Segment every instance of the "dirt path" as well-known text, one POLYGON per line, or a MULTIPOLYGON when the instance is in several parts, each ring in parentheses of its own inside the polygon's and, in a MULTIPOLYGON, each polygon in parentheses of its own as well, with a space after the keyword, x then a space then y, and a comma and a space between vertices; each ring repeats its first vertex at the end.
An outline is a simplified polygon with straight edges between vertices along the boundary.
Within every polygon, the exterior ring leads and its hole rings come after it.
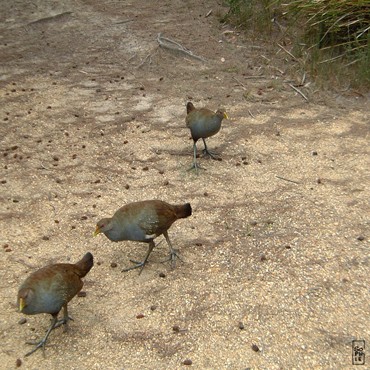
POLYGON ((315 91, 314 85, 302 89, 311 101, 307 102, 288 85, 302 77, 285 74, 289 63, 284 52, 238 34, 232 28, 221 26, 216 15, 227 10, 214 1, 61 1, 2 1, 0 5, 0 73, 1 226, 1 368, 12 369, 20 358, 25 369, 183 369, 183 360, 190 359, 194 369, 330 369, 351 368, 352 339, 370 340, 369 317, 369 216, 370 206, 369 111, 365 97, 342 96, 315 91), (86 297, 73 299, 69 310, 74 319, 65 335, 60 328, 51 334, 44 359, 41 352, 24 359, 26 340, 40 338, 49 323, 47 315, 30 316, 22 326, 15 302, 19 285, 31 271, 50 263, 76 261, 87 251, 93 252, 96 264, 85 280, 86 297), (156 198, 175 203, 191 202, 194 216, 173 225, 169 234, 184 259, 173 271, 163 260, 168 252, 164 241, 155 249, 143 274, 121 272, 131 258, 143 257, 147 246, 132 242, 112 243, 104 237, 92 238, 96 222, 130 201, 156 198), (222 155, 222 162, 198 158, 205 170, 198 176, 187 171, 192 162, 192 142, 185 126, 185 104, 190 97, 196 106, 225 107, 230 118, 208 143, 222 155), (203 58, 204 62, 157 47, 157 33, 174 40, 203 58))

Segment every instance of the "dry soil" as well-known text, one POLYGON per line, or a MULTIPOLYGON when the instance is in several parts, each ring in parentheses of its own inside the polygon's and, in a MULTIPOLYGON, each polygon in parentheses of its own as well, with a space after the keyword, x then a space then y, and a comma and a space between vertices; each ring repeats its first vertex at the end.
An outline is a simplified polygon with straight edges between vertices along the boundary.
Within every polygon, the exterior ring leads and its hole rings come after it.
POLYGON ((74 0, 0 1, 0 105, 1 289, 1 368, 50 369, 185 369, 184 361, 191 360, 193 369, 346 369, 352 367, 352 339, 370 340, 369 253, 369 97, 349 90, 337 93, 318 91, 308 74, 302 86, 302 75, 289 73, 294 59, 274 42, 265 42, 219 22, 219 16, 228 10, 219 1, 122 1, 74 0), (85 279, 85 297, 75 297, 68 306, 73 319, 68 334, 57 328, 51 335, 43 358, 41 350, 26 358, 27 340, 41 338, 49 324, 49 315, 29 316, 23 326, 15 303, 18 287, 28 274, 49 263, 77 261, 87 251, 94 253, 95 265, 85 279), (164 261, 168 251, 163 236, 140 277, 137 271, 121 272, 131 258, 143 258, 147 245, 133 242, 113 243, 103 236, 92 238, 96 222, 126 203, 145 199, 160 199, 173 203, 191 202, 193 215, 174 224, 168 233, 183 257, 174 270, 164 261), (225 107, 230 118, 224 121, 220 133, 208 140, 208 145, 222 156, 222 162, 200 157, 198 162, 206 169, 197 174, 187 171, 192 161, 192 141, 185 125, 185 104, 190 98, 196 106, 225 107), (158 34, 177 42, 203 60, 158 45, 158 34), (310 101, 306 100, 289 85, 297 87, 310 101))

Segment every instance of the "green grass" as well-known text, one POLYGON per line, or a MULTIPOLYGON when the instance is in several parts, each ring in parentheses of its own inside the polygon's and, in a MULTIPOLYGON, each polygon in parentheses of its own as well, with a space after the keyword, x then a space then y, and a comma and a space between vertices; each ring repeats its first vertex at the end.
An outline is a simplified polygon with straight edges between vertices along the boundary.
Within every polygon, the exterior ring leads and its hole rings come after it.
POLYGON ((255 35, 274 42, 278 39, 289 38, 293 48, 293 52, 300 64, 299 68, 303 68, 322 85, 333 83, 358 88, 370 88, 370 0, 288 0, 284 1, 278 0, 228 0, 229 11, 223 19, 249 31, 249 35, 255 35))

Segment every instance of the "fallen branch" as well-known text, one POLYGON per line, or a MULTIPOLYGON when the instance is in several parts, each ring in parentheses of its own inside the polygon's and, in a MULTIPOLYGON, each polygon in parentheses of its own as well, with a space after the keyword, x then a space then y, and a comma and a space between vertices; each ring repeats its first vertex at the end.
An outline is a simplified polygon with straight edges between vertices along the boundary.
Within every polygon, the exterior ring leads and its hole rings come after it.
POLYGON ((159 44, 159 46, 165 48, 183 53, 195 59, 205 62, 205 59, 192 53, 192 52, 184 47, 180 44, 175 41, 172 40, 161 36, 160 32, 157 37, 157 41, 159 44))
POLYGON ((131 22, 135 19, 128 19, 120 21, 113 23, 114 24, 122 24, 130 22, 131 22))
MULTIPOLYGON (((144 60, 137 66, 137 70, 138 69, 145 64, 148 59, 150 60, 151 58, 151 54, 148 54, 144 60)), ((152 61, 149 61, 149 65, 151 62, 152 61)))
POLYGON ((296 61, 298 61, 298 60, 294 55, 281 45, 278 43, 277 44, 278 46, 289 55, 296 61))
POLYGON ((236 78, 234 77, 232 77, 234 80, 246 90, 247 89, 245 85, 240 81, 236 78))
POLYGON ((66 18, 72 14, 72 12, 70 11, 66 11, 68 12, 65 12, 52 16, 41 18, 35 21, 33 21, 27 24, 27 26, 43 23, 45 23, 60 20, 64 18, 66 18))
POLYGON ((206 14, 205 18, 206 16, 206 18, 212 14, 213 10, 212 9, 206 14))
POLYGON ((307 97, 297 88, 293 85, 292 84, 288 84, 289 86, 299 94, 307 101, 309 101, 307 97))
POLYGON ((299 182, 285 178, 277 175, 275 176, 280 179, 285 181, 290 182, 297 184, 301 184, 299 182))

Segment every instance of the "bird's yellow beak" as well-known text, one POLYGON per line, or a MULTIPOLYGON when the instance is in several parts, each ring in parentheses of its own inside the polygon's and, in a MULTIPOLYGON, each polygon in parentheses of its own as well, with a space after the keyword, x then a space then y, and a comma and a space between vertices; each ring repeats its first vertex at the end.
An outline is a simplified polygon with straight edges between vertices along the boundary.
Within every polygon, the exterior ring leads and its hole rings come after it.
POLYGON ((96 229, 93 234, 94 237, 101 233, 101 228, 100 230, 99 226, 96 226, 96 229))
POLYGON ((227 115, 225 111, 223 115, 225 119, 229 119, 228 115, 227 115))
POLYGON ((22 298, 20 298, 19 301, 19 311, 22 312, 26 305, 25 300, 22 298))

